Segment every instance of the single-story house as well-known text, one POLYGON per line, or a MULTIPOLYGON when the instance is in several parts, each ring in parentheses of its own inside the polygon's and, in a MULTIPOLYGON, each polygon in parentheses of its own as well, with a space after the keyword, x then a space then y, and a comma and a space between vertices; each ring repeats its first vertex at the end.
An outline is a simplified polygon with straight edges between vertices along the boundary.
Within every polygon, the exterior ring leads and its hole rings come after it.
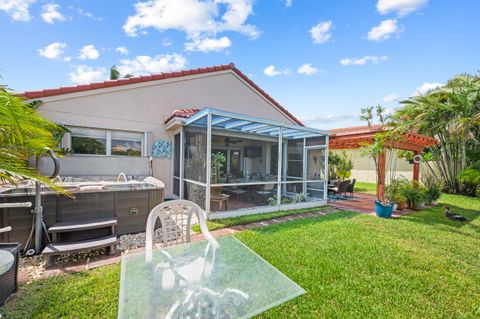
MULTIPOLYGON (((129 180, 144 176, 152 176, 164 182, 166 198, 185 198, 196 202, 214 216, 223 217, 246 213, 324 204, 327 198, 328 132, 307 127, 232 64, 114 80, 97 83, 22 93, 29 101, 42 100, 38 111, 49 119, 68 128, 69 132, 63 136, 61 146, 69 153, 61 159, 60 179, 125 174, 129 180)), ((42 161, 41 171, 48 172, 51 168, 48 161, 42 161)))

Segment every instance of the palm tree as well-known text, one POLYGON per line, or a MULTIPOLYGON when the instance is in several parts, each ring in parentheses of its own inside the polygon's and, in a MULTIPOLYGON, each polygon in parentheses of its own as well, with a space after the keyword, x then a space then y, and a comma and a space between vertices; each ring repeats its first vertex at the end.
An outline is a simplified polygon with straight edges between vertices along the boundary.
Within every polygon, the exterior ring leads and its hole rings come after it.
MULTIPOLYGON (((113 65, 110 70, 110 80, 117 80, 121 78, 121 74, 117 66, 115 65, 113 65)), ((128 78, 133 77, 133 75, 128 73, 122 78, 128 78)))
POLYGON ((361 108, 361 113, 360 120, 365 121, 366 121, 369 127, 371 127, 373 119, 373 107, 371 106, 369 107, 361 108))
POLYGON ((382 106, 379 103, 376 107, 376 112, 377 116, 380 121, 381 124, 384 125, 386 121, 386 117, 385 115, 386 109, 382 106))
POLYGON ((34 106, 39 104, 30 105, 25 104, 23 100, 16 96, 10 93, 6 87, 0 85, 0 184, 10 183, 16 185, 20 180, 29 179, 39 182, 59 191, 63 192, 62 188, 50 181, 50 179, 42 175, 35 169, 28 166, 29 159, 33 156, 41 156, 45 154, 47 149, 56 149, 58 145, 58 140, 54 137, 63 133, 64 129, 47 120, 42 117, 35 111, 34 106))
POLYGON ((115 80, 119 79, 121 75, 119 70, 118 69, 116 65, 113 65, 110 70, 110 80, 115 80))
POLYGON ((436 138, 439 144, 431 150, 435 160, 430 168, 433 173, 440 173, 450 191, 457 193, 465 191, 465 185, 461 184, 458 178, 459 173, 472 164, 469 160, 467 154, 479 147, 480 133, 480 76, 464 74, 453 78, 444 86, 430 91, 423 95, 415 96, 401 102, 402 106, 394 115, 399 130, 413 130, 436 138))

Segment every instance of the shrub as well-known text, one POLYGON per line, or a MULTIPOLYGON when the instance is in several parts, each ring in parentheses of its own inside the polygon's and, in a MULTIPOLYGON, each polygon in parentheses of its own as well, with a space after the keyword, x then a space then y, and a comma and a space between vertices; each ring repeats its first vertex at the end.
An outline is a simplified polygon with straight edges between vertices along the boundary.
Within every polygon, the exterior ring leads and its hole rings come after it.
POLYGON ((339 179, 343 180, 348 179, 351 175, 351 171, 353 167, 353 163, 351 159, 350 159, 345 151, 339 153, 333 152, 329 152, 329 179, 339 179))
POLYGON ((404 178, 396 178, 398 179, 393 179, 391 180, 389 185, 385 188, 385 197, 389 202, 394 203, 406 202, 405 196, 401 195, 404 188, 408 186, 409 182, 409 181, 404 178))
POLYGON ((441 190, 443 187, 443 185, 439 178, 431 174, 426 175, 422 176, 422 183, 425 187, 425 201, 429 204, 430 204, 435 201, 439 198, 441 194, 441 190))

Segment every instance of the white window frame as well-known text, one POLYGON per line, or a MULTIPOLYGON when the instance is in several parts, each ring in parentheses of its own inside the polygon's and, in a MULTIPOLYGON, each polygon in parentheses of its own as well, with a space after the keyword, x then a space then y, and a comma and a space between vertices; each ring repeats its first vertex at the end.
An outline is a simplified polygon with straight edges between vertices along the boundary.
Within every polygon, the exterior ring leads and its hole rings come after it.
MULTIPOLYGON (((141 141, 141 153, 140 157, 145 157, 149 155, 147 147, 148 143, 147 140, 150 136, 150 132, 141 131, 121 130, 92 127, 80 126, 70 125, 65 127, 69 129, 73 127, 77 128, 90 129, 98 129, 106 131, 106 154, 84 154, 70 153, 69 156, 98 156, 103 157, 107 156, 116 157, 137 157, 139 156, 119 155, 111 155, 112 132, 125 132, 142 134, 141 141)), ((69 132, 64 135, 64 137, 61 142, 61 147, 65 148, 72 149, 72 134, 69 132)))

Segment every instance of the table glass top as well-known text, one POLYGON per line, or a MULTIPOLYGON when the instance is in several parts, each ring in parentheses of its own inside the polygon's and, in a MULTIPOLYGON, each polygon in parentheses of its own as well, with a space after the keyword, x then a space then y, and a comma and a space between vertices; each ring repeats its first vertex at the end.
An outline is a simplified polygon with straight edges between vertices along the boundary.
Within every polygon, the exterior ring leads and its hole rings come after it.
POLYGON ((0 250, 0 275, 1 275, 7 272, 12 266, 14 262, 14 256, 13 254, 9 252, 4 250, 0 250))
POLYGON ((217 238, 218 247, 203 241, 153 251, 151 264, 145 261, 145 252, 123 255, 122 262, 119 308, 118 318, 248 318, 289 300, 303 294, 303 289, 234 237, 217 238))

